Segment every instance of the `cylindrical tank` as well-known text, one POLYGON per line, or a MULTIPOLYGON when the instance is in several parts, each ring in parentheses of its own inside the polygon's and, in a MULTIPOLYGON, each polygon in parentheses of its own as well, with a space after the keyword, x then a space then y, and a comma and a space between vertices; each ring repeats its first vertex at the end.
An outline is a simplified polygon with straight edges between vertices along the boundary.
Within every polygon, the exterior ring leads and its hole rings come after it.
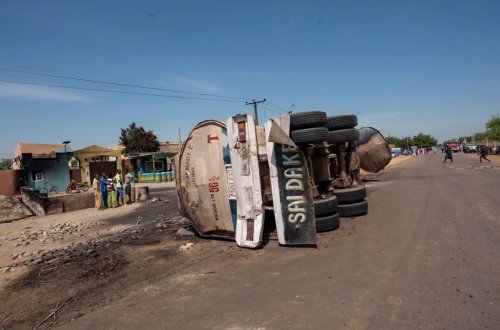
POLYGON ((170 172, 166 172, 166 181, 168 182, 172 181, 172 172, 168 171, 170 172))
POLYGON ((167 172, 161 172, 161 181, 163 182, 167 182, 167 172))
POLYGON ((161 183, 162 179, 161 173, 159 172, 155 173, 154 174, 154 183, 161 183))

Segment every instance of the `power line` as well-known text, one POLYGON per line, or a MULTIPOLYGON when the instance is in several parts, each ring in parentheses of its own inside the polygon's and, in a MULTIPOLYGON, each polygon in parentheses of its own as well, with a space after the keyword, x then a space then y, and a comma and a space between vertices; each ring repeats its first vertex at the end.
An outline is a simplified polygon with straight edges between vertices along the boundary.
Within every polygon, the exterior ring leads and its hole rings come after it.
POLYGON ((88 82, 104 84, 120 86, 153 90, 163 91, 196 95, 214 97, 218 97, 228 99, 232 99, 246 101, 251 99, 245 98, 213 94, 192 92, 174 89, 170 89, 138 85, 113 82, 99 80, 95 80, 75 77, 66 76, 50 74, 33 72, 0 67, 0 71, 18 73, 39 76, 56 78, 88 82))
POLYGON ((287 112, 288 114, 289 110, 285 110, 285 109, 270 101, 268 101, 269 104, 274 107, 281 111, 286 112, 287 112))
POLYGON ((125 91, 114 90, 91 88, 73 86, 69 86, 50 84, 30 82, 7 80, 0 79, 0 82, 29 85, 42 86, 52 87, 59 88, 81 90, 94 91, 103 92, 123 94, 127 94, 147 96, 163 97, 168 98, 188 99, 195 100, 216 101, 225 102, 242 103, 242 101, 231 99, 223 99, 198 97, 194 97, 174 95, 160 94, 148 93, 125 91))
POLYGON ((270 108, 268 104, 266 107, 267 111, 268 110, 275 113, 280 115, 284 113, 280 111, 278 111, 276 110, 271 107, 270 108))

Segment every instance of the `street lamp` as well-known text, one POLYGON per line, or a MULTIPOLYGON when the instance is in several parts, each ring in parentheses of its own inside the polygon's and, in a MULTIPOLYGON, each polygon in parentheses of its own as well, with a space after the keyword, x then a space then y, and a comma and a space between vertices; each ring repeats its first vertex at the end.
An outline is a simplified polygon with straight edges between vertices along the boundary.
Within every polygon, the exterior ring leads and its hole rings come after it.
POLYGON ((67 151, 67 145, 72 141, 68 140, 67 141, 63 141, 62 143, 64 146, 65 154, 67 151))

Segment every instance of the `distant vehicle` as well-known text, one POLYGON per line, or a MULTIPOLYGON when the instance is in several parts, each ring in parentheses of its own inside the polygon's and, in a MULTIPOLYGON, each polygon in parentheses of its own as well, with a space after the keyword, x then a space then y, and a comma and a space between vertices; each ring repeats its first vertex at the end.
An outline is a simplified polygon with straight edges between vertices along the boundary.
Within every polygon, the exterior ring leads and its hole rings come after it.
POLYGON ((456 143, 448 143, 447 145, 450 147, 452 152, 459 152, 460 150, 460 145, 456 143))
POLYGON ((474 153, 476 153, 478 149, 477 146, 478 145, 467 145, 466 147, 468 148, 469 152, 474 153))
POLYGON ((391 148, 391 154, 393 158, 396 157, 400 156, 402 153, 401 148, 391 148))

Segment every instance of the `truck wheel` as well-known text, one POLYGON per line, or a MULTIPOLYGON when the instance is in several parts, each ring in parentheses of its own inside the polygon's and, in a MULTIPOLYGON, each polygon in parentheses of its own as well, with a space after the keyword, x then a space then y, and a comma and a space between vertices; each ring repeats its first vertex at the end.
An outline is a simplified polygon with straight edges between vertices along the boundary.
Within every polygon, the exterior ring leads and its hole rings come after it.
POLYGON ((307 128, 293 131, 290 134, 291 140, 297 144, 303 144, 321 142, 326 140, 328 136, 328 129, 324 127, 315 127, 311 128, 307 128))
POLYGON ((340 205, 338 206, 339 210, 339 213, 341 217, 353 217, 363 215, 367 213, 368 211, 368 204, 366 200, 364 200, 356 203, 340 205))
POLYGON ((322 217, 316 217, 316 232, 324 232, 334 230, 338 228, 339 228, 340 224, 339 214, 338 212, 336 213, 328 216, 322 217))
POLYGON ((314 200, 314 206, 315 216, 317 217, 321 217, 333 214, 338 212, 338 204, 337 197, 335 196, 330 196, 330 197, 323 199, 314 200))
POLYGON ((306 112, 290 113, 290 130, 294 130, 315 127, 323 127, 327 120, 327 116, 325 112, 319 111, 310 111, 306 112))
POLYGON ((333 193, 337 198, 338 202, 338 204, 349 204, 359 202, 363 200, 366 196, 366 187, 364 186, 358 186, 356 187, 340 189, 335 189, 333 193))
POLYGON ((346 142, 349 142, 358 140, 359 136, 359 134, 358 130, 354 128, 349 128, 351 129, 344 129, 332 131, 329 132, 327 142, 334 144, 346 142))
POLYGON ((353 128, 358 125, 357 116, 355 115, 342 115, 338 116, 331 116, 327 118, 327 121, 325 127, 326 127, 330 130, 335 130, 353 128))

